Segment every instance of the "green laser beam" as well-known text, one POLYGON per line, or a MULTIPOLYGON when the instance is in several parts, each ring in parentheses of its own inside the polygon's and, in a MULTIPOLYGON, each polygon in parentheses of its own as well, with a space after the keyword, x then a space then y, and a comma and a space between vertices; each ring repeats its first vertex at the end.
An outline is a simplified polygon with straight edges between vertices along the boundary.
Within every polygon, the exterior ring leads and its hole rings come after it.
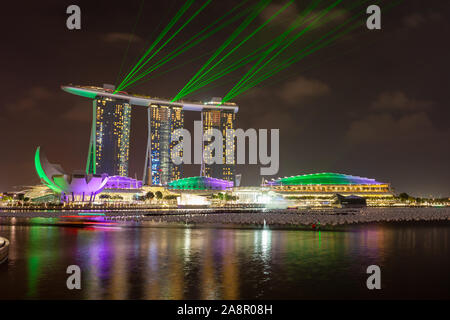
POLYGON ((172 101, 176 101, 181 97, 183 93, 198 76, 209 66, 220 53, 226 49, 233 40, 237 38, 238 35, 242 33, 242 32, 260 13, 272 0, 260 0, 258 3, 256 8, 239 26, 228 38, 216 51, 185 86, 175 97, 172 101))
POLYGON ((261 46, 256 49, 242 58, 229 65, 223 69, 219 72, 208 78, 198 85, 197 87, 186 92, 185 96, 190 94, 198 90, 202 87, 216 80, 225 76, 255 60, 262 55, 257 53, 273 43, 274 41, 273 39, 272 41, 261 46))
MULTIPOLYGON (((255 56, 248 60, 241 63, 241 61, 246 59, 249 55, 231 65, 222 71, 218 73, 204 81, 200 83, 194 88, 185 92, 185 95, 188 95, 198 90, 202 87, 209 84, 211 82, 237 69, 261 56, 262 55, 255 56)), ((250 54, 250 55, 259 50, 260 50, 276 41, 276 39, 271 42, 262 46, 255 51, 250 54)), ((328 18, 326 22, 324 23, 328 22, 328 20, 332 20, 336 15, 335 13, 335 15, 328 18)), ((364 0, 363 2, 370 1, 368 0, 364 0)), ((338 13, 342 15, 342 12, 338 13)))
POLYGON ((132 80, 127 83, 127 86, 145 77, 149 74, 163 65, 169 62, 181 54, 187 51, 191 48, 225 27, 238 19, 244 15, 237 15, 237 16, 223 24, 204 36, 198 39, 194 42, 187 46, 181 50, 172 52, 167 56, 165 58, 161 59, 151 67, 147 69, 141 74, 137 76, 132 80))
MULTIPOLYGON (((172 19, 159 35, 152 44, 147 50, 138 62, 132 69, 130 72, 122 82, 119 86, 120 89, 122 85, 129 77, 131 77, 136 71, 136 70, 142 62, 158 44, 165 36, 175 24, 187 10, 192 4, 195 0, 187 0, 183 5, 178 11, 172 19)), ((120 90, 115 90, 118 91, 120 90)))
POLYGON ((207 6, 213 0, 208 0, 187 20, 171 37, 165 41, 161 47, 156 50, 153 54, 142 63, 141 67, 140 67, 134 72, 136 73, 137 72, 144 66, 157 54, 180 32, 207 6))
POLYGON ((140 17, 142 13, 145 0, 141 0, 141 3, 139 8, 137 17, 131 33, 129 41, 122 60, 116 79, 115 84, 116 87, 118 82, 119 81, 122 70, 125 63, 126 58, 128 54, 129 49, 131 45, 132 40, 134 36, 135 31, 138 23, 140 19, 140 17))
MULTIPOLYGON (((293 63, 284 63, 284 65, 275 72, 267 73, 268 75, 264 77, 261 77, 260 81, 255 81, 244 90, 243 91, 250 89, 265 79, 272 76, 273 74, 278 72, 286 68, 302 59, 306 56, 326 46, 333 41, 353 30, 358 27, 364 24, 364 22, 356 23, 355 26, 348 29, 347 31, 343 32, 339 35, 334 37, 318 47, 311 50, 305 54, 303 54, 299 57, 295 56, 287 61, 293 63)), ((403 1, 404 0, 397 0, 399 1, 389 3, 388 7, 383 7, 384 11, 388 11, 403 1)), ((362 12, 349 21, 356 19, 360 15, 365 15, 365 10, 362 12)), ((379 4, 380 0, 375 3, 379 4)), ((347 24, 347 22, 343 24, 347 24)), ((238 95, 236 94, 234 97, 238 95)), ((242 92, 238 93, 241 94, 242 92)))
MULTIPOLYGON (((339 34, 339 35, 332 38, 331 38, 320 45, 298 56, 292 61, 288 63, 286 62, 275 70, 271 72, 269 72, 261 76, 253 81, 247 86, 243 88, 233 96, 233 98, 245 91, 246 91, 254 87, 266 79, 271 77, 275 74, 283 70, 307 56, 326 46, 330 43, 335 40, 341 36, 345 35, 347 32, 339 34)), ((356 25, 359 27, 360 25, 361 24, 356 25)))
POLYGON ((126 88, 133 88, 141 85, 151 80, 159 77, 171 72, 179 69, 185 66, 190 64, 195 61, 199 60, 208 56, 214 52, 215 51, 210 51, 201 55, 168 69, 157 73, 153 75, 149 76, 142 80, 138 83, 127 85, 126 88))
MULTIPOLYGON (((351 20, 349 20, 343 24, 340 25, 336 28, 329 32, 324 36, 315 41, 313 44, 319 41, 320 41, 325 37, 336 31, 337 29, 342 27, 345 23, 349 23, 347 22, 351 20)), ((312 44, 310 44, 310 45, 305 48, 304 48, 298 52, 297 53, 297 54, 292 57, 298 56, 297 55, 301 52, 302 52, 306 49, 310 47, 312 44)), ((352 9, 368 1, 370 0, 363 0, 363 1, 359 3, 355 6, 352 9)), ((276 69, 278 67, 276 66, 274 67, 272 67, 272 69, 276 69)), ((265 73, 267 74, 271 73, 269 72, 271 71, 267 72, 265 73)), ((244 87, 243 85, 242 87, 244 87)))
POLYGON ((191 84, 203 71, 208 65, 212 63, 217 56, 245 29, 259 14, 271 1, 262 0, 255 6, 255 10, 250 14, 228 38, 216 51, 207 61, 194 76, 188 83, 173 100, 176 100, 182 97, 183 93, 188 89, 191 84))
POLYGON ((316 0, 310 4, 299 16, 290 26, 287 30, 277 37, 275 43, 269 48, 265 52, 260 58, 231 90, 230 92, 232 92, 238 88, 246 79, 266 58, 272 52, 283 43, 287 36, 288 37, 290 33, 302 24, 304 20, 315 7, 319 4, 320 0, 316 0))
POLYGON ((256 54, 256 56, 245 58, 238 61, 230 65, 225 69, 200 83, 195 87, 188 90, 184 93, 183 97, 188 95, 194 92, 199 90, 203 87, 217 80, 218 79, 223 77, 242 67, 246 65, 250 62, 254 60, 260 56, 256 54))
MULTIPOLYGON (((340 3, 344 0, 336 0, 334 3, 329 6, 316 18, 307 26, 300 32, 288 41, 285 45, 260 67, 254 71, 247 73, 247 78, 243 82, 244 83, 250 79, 255 75, 263 68, 267 65, 277 57, 284 51, 295 41, 304 34, 324 16, 327 14, 340 3)), ((232 95, 234 90, 239 90, 239 87, 242 87, 242 82, 235 87, 237 88, 230 91, 232 95)), ((227 98, 227 94, 224 99, 225 101, 227 98)))
MULTIPOLYGON (((316 67, 321 67, 344 56, 359 50, 362 48, 362 45, 357 45, 343 52, 338 52, 338 55, 332 56, 333 57, 328 57, 324 60, 319 63, 313 64, 299 70, 297 70, 271 81, 265 81, 265 84, 260 86, 257 84, 254 86, 258 85, 258 88, 263 88, 275 85, 283 81, 285 81, 294 77, 298 77, 299 73, 301 73, 312 69, 316 67)), ((240 94, 240 96, 245 95, 249 92, 248 89, 245 93, 240 94)), ((328 47, 330 48, 337 45, 337 43, 333 44, 328 47)), ((374 39, 370 44, 377 42, 374 39)))
POLYGON ((227 26, 236 21, 246 14, 247 10, 242 11, 228 20, 224 22, 203 36, 198 38, 202 34, 236 10, 249 0, 245 0, 237 6, 218 19, 212 24, 199 33, 195 35, 178 47, 172 52, 165 57, 159 60, 154 65, 147 69, 139 75, 135 76, 134 80, 130 80, 122 87, 124 88, 138 81, 163 65, 171 61, 176 57, 190 49, 196 45, 201 42, 223 29, 227 26), (199 39, 195 40, 197 38, 199 39))
POLYGON ((220 59, 213 65, 207 70, 202 73, 193 83, 192 81, 191 87, 194 87, 196 83, 197 83, 213 70, 216 66, 220 64, 234 52, 238 49, 256 34, 269 24, 269 23, 287 9, 293 2, 293 0, 291 0, 273 15, 268 19, 260 26, 252 32, 247 36, 233 48, 224 56, 220 59))
MULTIPOLYGON (((324 65, 330 62, 338 59, 342 55, 346 55, 352 52, 356 51, 362 47, 361 45, 357 45, 359 46, 355 46, 350 49, 345 51, 346 52, 338 52, 338 55, 333 56, 328 58, 325 60, 320 62, 313 65, 308 65, 308 67, 304 68, 303 68, 299 71, 303 72, 312 69, 315 67, 324 65)), ((274 85, 282 81, 284 81, 298 75, 298 70, 296 71, 291 73, 272 81, 268 83, 267 80, 265 85, 261 86, 258 86, 261 88, 274 85)), ((365 0, 361 2, 363 3, 372 0, 365 0)), ((337 45, 336 42, 334 45, 328 47, 331 47, 337 45)), ((374 44, 375 40, 371 42, 374 44)), ((273 67, 272 70, 274 69, 273 67)))
MULTIPOLYGON (((353 26, 331 38, 327 40, 323 43, 307 52, 300 55, 297 55, 288 59, 277 67, 274 71, 268 72, 251 83, 251 84, 244 88, 232 97, 233 98, 242 93, 252 88, 266 79, 283 70, 295 63, 296 63, 308 55, 311 54, 333 42, 339 38, 350 32, 356 28, 361 26, 365 22, 358 22, 353 26)), ((366 12, 364 12, 355 16, 351 19, 345 22, 318 40, 315 41, 306 48, 308 48, 320 41, 349 23, 350 23, 366 12)))
MULTIPOLYGON (((152 39, 168 16, 172 8, 174 7, 176 0, 172 0, 170 8, 167 11, 163 18, 160 19, 157 26, 154 28, 153 29, 149 37, 147 38, 152 39)), ((133 66, 137 64, 141 56, 145 54, 146 50, 150 45, 151 41, 147 40, 146 39, 144 46, 144 48, 138 56, 138 57, 134 63, 131 65, 133 66)), ((125 78, 127 74, 125 72, 121 78, 121 79, 125 78)))

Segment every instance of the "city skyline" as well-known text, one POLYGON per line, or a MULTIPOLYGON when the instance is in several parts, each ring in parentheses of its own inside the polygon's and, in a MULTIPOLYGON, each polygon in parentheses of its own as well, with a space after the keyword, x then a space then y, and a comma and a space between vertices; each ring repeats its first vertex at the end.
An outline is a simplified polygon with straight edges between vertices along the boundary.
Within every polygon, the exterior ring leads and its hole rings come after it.
MULTIPOLYGON (((449 48, 434 45, 439 37, 433 30, 448 30, 449 26, 443 15, 450 5, 435 1, 435 6, 427 6, 411 0, 410 5, 397 7, 383 17, 383 30, 376 34, 365 30, 316 56, 302 62, 277 78, 267 87, 256 88, 235 99, 240 107, 237 128, 280 128, 281 139, 280 170, 278 176, 318 172, 339 172, 379 178, 395 185, 397 190, 419 195, 448 196, 450 176, 448 165, 450 153, 447 147, 449 134, 446 120, 449 116, 445 94, 446 58, 449 48), (332 53, 335 49, 346 53, 335 57, 332 53), (356 84, 361 90, 353 90, 356 84)), ((72 170, 85 167, 91 125, 92 107, 87 101, 60 92, 59 86, 64 83, 85 83, 96 85, 114 82, 129 37, 123 37, 131 29, 139 4, 136 0, 119 13, 129 18, 113 19, 118 12, 110 11, 99 19, 97 13, 102 5, 81 2, 85 19, 81 32, 71 32, 64 28, 64 17, 56 14, 45 5, 35 9, 32 4, 27 10, 41 12, 50 24, 37 36, 30 26, 36 17, 17 30, 19 34, 29 39, 30 45, 27 49, 7 35, 5 41, 10 44, 2 55, 11 62, 3 69, 10 80, 4 99, 4 111, 0 117, 1 128, 7 154, 1 161, 1 189, 6 191, 18 186, 37 184, 32 161, 34 149, 41 144, 52 158, 59 158, 72 170), (53 42, 55 38, 66 44, 65 49, 52 53, 53 42), (29 54, 42 59, 43 63, 37 64, 27 59, 29 54), (90 44, 100 41, 105 45, 89 51, 90 44), (22 80, 13 76, 17 71, 28 76, 22 80), (103 19, 113 21, 108 26, 102 24, 103 19), (46 44, 40 46, 32 45, 37 40, 46 44)), ((141 176, 144 166, 142 159, 146 149, 146 119, 145 110, 132 110, 136 113, 130 127, 141 129, 131 133, 130 147, 137 151, 130 156, 129 176, 141 176)), ((152 81, 132 91, 171 98, 195 70, 194 66, 187 65, 184 69, 152 81)), ((150 26, 143 20, 137 25, 136 38, 131 47, 130 59, 135 59, 150 36, 150 26)), ((242 185, 259 185, 258 166, 236 166, 236 174, 243 173, 242 185)), ((206 92, 198 93, 194 98, 206 101, 215 96, 223 96, 225 89, 213 88, 206 92)), ((153 11, 144 5, 144 12, 149 16, 170 10, 166 4, 156 3, 153 11)), ((219 12, 232 6, 234 2, 230 1, 208 9, 219 12)), ((185 177, 198 175, 199 167, 193 165, 185 170, 185 177)), ((191 123, 200 115, 186 112, 185 123, 191 123)), ((193 56, 202 53, 202 48, 193 50, 193 56)), ((180 62, 189 61, 188 57, 182 57, 180 62)), ((16 4, 7 4, 13 11, 16 4)), ((212 43, 220 41, 219 35, 212 43)), ((200 21, 208 17, 199 16, 200 21)))

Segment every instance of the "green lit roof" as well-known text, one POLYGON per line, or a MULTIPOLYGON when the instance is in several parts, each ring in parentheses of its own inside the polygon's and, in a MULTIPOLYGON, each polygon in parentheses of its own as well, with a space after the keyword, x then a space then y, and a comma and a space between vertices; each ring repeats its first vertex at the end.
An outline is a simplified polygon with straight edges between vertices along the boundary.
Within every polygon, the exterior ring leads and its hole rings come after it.
POLYGON ((69 93, 87 98, 94 99, 95 99, 98 94, 95 92, 93 92, 79 88, 71 87, 63 87, 63 90, 69 93))
POLYGON ((308 174, 282 178, 268 182, 269 185, 365 185, 384 184, 373 179, 371 179, 362 177, 343 174, 333 173, 318 173, 314 174, 308 174))
POLYGON ((170 189, 181 190, 225 190, 226 188, 233 187, 233 183, 231 181, 214 178, 208 177, 198 176, 190 177, 177 180, 171 182, 167 185, 170 189))

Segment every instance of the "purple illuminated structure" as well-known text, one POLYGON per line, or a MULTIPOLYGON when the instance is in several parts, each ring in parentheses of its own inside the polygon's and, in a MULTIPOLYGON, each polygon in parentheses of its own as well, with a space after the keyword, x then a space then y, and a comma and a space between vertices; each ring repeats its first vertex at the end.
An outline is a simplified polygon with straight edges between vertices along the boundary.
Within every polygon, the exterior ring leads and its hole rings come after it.
POLYGON ((104 189, 110 189, 114 190, 118 189, 120 190, 141 189, 142 187, 142 181, 128 177, 118 176, 112 176, 108 178, 108 181, 105 186, 104 189))
POLYGON ((91 202, 95 201, 95 196, 102 191, 108 181, 108 174, 86 174, 83 172, 76 172, 72 174, 67 174, 60 165, 50 163, 38 147, 35 156, 35 165, 37 173, 40 178, 42 183, 47 186, 55 192, 61 195, 61 199, 65 202, 78 201, 83 202, 87 201, 91 202))

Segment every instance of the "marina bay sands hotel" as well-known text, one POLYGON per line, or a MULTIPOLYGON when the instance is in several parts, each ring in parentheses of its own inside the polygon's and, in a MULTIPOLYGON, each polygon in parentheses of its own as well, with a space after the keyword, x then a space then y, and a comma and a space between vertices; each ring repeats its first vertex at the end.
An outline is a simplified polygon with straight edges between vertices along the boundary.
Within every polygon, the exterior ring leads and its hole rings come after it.
MULTIPOLYGON (((182 178, 182 166, 174 164, 171 159, 171 152, 175 144, 171 139, 173 132, 177 129, 182 129, 184 125, 184 111, 200 112, 204 132, 213 128, 220 130, 225 138, 226 129, 235 129, 236 114, 239 107, 233 103, 220 104, 220 100, 216 99, 206 103, 182 101, 172 102, 168 100, 121 92, 114 93, 114 85, 103 85, 103 87, 81 86, 68 85, 61 88, 66 92, 91 99, 93 103, 93 120, 86 169, 87 174, 106 173, 112 176, 128 176, 128 170, 131 123, 131 106, 147 107, 148 113, 148 124, 147 147, 143 177, 143 183, 147 185, 166 185, 172 181, 182 178)), ((234 164, 202 164, 201 175, 203 176, 234 181, 234 164)), ((224 151, 229 143, 234 145, 234 141, 228 141, 224 138, 224 151)))

